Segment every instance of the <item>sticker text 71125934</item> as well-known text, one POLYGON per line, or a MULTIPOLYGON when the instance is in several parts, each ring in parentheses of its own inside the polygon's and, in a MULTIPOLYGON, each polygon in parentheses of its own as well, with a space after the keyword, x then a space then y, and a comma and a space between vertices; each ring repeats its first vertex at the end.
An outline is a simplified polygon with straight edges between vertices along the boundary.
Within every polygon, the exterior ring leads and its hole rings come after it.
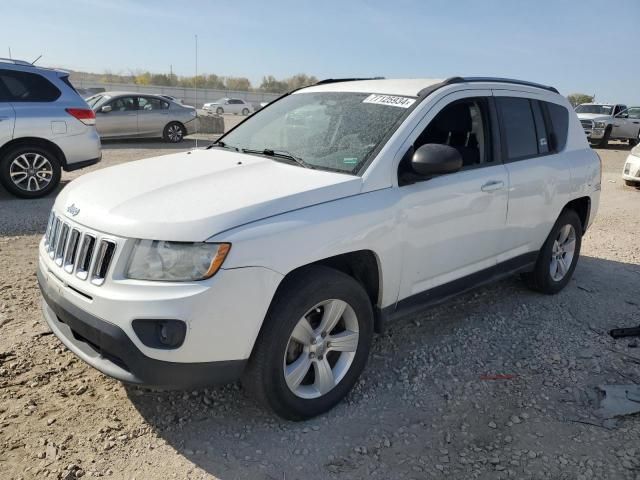
POLYGON ((407 97, 390 95, 372 94, 363 100, 363 103, 368 103, 392 106, 403 108, 409 108, 415 101, 415 99, 407 97))

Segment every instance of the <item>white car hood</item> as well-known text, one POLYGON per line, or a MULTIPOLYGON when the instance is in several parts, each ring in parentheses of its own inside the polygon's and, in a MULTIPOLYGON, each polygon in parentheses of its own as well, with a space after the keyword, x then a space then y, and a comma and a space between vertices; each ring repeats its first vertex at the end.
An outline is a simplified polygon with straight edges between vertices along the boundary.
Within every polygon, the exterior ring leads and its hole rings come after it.
POLYGON ((257 156, 216 149, 196 150, 136 161, 88 173, 71 182, 59 195, 54 206, 56 211, 92 229, 122 237, 182 241, 202 241, 227 229, 289 211, 357 194, 361 191, 361 177, 344 174, 308 169, 257 156))
POLYGON ((600 114, 582 113, 578 113, 577 115, 580 120, 606 120, 612 118, 609 116, 600 114))

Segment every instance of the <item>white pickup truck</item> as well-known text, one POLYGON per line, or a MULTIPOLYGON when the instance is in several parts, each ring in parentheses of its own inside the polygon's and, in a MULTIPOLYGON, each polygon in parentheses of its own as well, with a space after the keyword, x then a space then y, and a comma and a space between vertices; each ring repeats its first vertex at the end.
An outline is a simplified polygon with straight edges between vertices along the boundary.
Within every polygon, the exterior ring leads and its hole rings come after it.
POLYGON ((628 107, 622 104, 603 104, 587 103, 577 106, 575 110, 590 143, 600 147, 606 147, 609 140, 627 140, 631 146, 637 145, 639 141, 640 131, 640 107, 628 107))

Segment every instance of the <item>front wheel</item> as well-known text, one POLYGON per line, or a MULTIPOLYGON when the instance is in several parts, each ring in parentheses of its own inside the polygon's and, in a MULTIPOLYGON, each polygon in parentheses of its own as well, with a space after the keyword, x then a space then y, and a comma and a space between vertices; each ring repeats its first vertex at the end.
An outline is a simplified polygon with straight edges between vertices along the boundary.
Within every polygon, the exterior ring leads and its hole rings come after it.
POLYGON ((605 148, 609 145, 608 144, 611 133, 611 129, 607 128, 602 138, 596 145, 600 148, 605 148))
POLYGON ((58 186, 61 176, 61 167, 58 158, 48 150, 38 147, 21 146, 10 150, 0 159, 0 182, 9 192, 18 197, 25 198, 38 198, 46 195, 52 191, 58 186))
POLYGON ((224 113, 224 109, 220 107, 219 106, 216 110, 216 112, 218 115, 222 115, 224 113))
POLYGON ((635 181, 631 180, 624 180, 626 185, 632 187, 636 187, 636 188, 640 187, 640 182, 635 181))
POLYGON ((278 290, 258 338, 243 380, 243 385, 256 399, 282 417, 291 420, 302 420, 316 416, 332 408, 351 390, 366 364, 373 335, 373 313, 369 298, 361 285, 351 277, 334 269, 321 266, 310 266, 291 275, 278 290))
POLYGON ((539 253, 537 261, 533 272, 524 274, 525 281, 531 289, 548 294, 555 294, 561 291, 569 282, 576 267, 580 252, 583 227, 580 219, 574 210, 565 210, 558 219, 539 253))
POLYGON ((183 140, 185 133, 185 129, 183 125, 178 122, 170 122, 165 128, 163 134, 163 139, 168 142, 173 143, 179 143, 183 140))

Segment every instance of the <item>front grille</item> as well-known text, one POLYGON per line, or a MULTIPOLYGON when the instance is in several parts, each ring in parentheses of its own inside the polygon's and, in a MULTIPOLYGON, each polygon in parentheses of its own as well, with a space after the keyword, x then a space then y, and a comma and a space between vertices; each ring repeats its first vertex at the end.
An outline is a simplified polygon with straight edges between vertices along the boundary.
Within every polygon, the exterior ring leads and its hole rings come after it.
POLYGON ((583 128, 586 129, 592 129, 593 127, 593 121, 589 120, 580 120, 581 123, 583 128))
POLYGON ((86 231, 65 221, 51 212, 44 239, 47 253, 57 266, 70 275, 74 275, 82 280, 87 280, 98 286, 103 284, 114 256, 117 244, 114 240, 102 237, 95 233, 86 231))

